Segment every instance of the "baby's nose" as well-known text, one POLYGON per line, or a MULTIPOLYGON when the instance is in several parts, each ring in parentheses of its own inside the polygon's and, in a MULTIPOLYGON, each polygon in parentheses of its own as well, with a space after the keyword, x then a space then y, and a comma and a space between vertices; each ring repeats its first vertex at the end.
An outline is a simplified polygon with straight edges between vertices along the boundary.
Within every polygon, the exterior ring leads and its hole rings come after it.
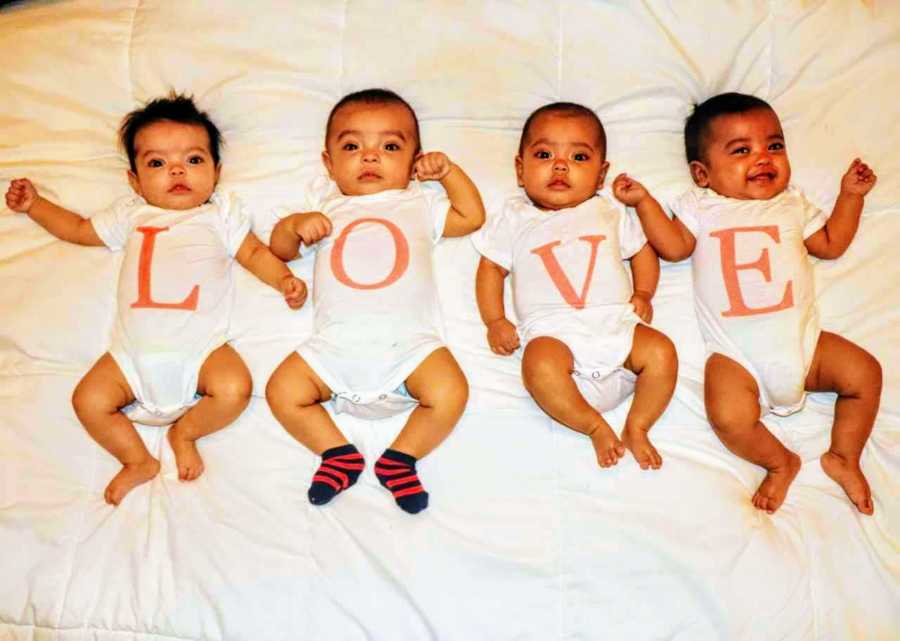
POLYGON ((362 157, 365 162, 376 162, 380 159, 378 152, 374 148, 370 150, 366 150, 362 157))
POLYGON ((181 164, 177 163, 172 163, 169 168, 170 174, 175 175, 179 175, 184 173, 184 168, 181 164))
POLYGON ((554 171, 564 172, 568 172, 568 164, 562 159, 556 159, 553 164, 554 171))

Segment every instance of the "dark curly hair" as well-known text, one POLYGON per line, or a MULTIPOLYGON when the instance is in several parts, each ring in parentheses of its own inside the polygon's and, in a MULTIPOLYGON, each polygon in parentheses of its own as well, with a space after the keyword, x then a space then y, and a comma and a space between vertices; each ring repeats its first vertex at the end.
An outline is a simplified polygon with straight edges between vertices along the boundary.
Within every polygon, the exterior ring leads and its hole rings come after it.
POLYGON ((687 118, 684 131, 685 149, 688 162, 703 160, 711 123, 716 117, 723 115, 744 113, 760 109, 772 110, 771 106, 765 101, 754 96, 731 92, 717 95, 695 106, 691 115, 687 118))
POLYGON ((172 92, 169 96, 152 100, 142 108, 132 111, 125 116, 119 129, 120 142, 128 157, 131 170, 136 172, 135 149, 135 139, 140 130, 156 122, 167 121, 201 126, 205 128, 209 138, 210 152, 216 166, 220 161, 220 147, 222 140, 219 130, 206 113, 199 110, 193 101, 193 97, 172 92))

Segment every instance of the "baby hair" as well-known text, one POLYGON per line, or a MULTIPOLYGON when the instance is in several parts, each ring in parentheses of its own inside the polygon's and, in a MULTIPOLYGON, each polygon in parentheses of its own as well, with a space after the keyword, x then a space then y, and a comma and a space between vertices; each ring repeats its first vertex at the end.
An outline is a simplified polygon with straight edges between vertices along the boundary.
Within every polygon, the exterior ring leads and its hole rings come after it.
POLYGON ((605 155, 606 147, 606 136, 604 128, 599 118, 594 111, 580 104, 568 102, 557 102, 542 106, 530 114, 523 127, 519 145, 519 156, 523 152, 530 130, 532 124, 538 116, 549 113, 558 114, 571 117, 585 117, 591 120, 596 124, 598 131, 598 138, 597 143, 605 155))
POLYGON ((128 113, 123 120, 119 130, 120 143, 127 153, 131 170, 136 172, 135 151, 135 139, 140 130, 154 123, 164 121, 203 126, 206 130, 209 138, 210 152, 215 164, 218 165, 220 161, 220 147, 222 138, 219 130, 206 113, 197 109, 192 96, 172 92, 167 97, 154 99, 141 108, 128 113))
POLYGON ((401 97, 393 91, 381 88, 371 88, 351 93, 346 95, 337 102, 329 114, 326 127, 326 145, 335 114, 343 107, 354 104, 382 105, 389 104, 396 104, 401 105, 407 109, 413 119, 416 139, 416 149, 414 153, 418 154, 421 149, 419 125, 417 115, 411 106, 401 97))
POLYGON ((686 156, 689 163, 695 161, 703 161, 707 136, 709 132, 710 124, 716 117, 723 115, 744 113, 760 109, 773 109, 767 102, 757 97, 745 94, 731 92, 717 95, 695 106, 693 112, 686 120, 684 133, 686 156))

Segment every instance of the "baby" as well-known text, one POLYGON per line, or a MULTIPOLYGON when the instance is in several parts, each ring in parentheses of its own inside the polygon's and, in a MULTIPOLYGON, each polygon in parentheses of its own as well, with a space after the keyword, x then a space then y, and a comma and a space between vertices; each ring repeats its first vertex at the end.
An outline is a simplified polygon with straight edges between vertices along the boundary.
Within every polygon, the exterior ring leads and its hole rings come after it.
POLYGON ((333 399, 335 410, 369 418, 389 416, 414 407, 398 436, 375 464, 375 475, 404 511, 415 514, 428 506, 428 495, 417 478, 416 461, 433 450, 450 432, 462 414, 468 397, 467 379, 440 338, 432 256, 433 247, 441 238, 463 236, 479 228, 485 219, 480 194, 464 172, 441 152, 421 153, 418 121, 412 108, 394 92, 373 88, 345 96, 333 108, 327 122, 323 162, 330 178, 316 181, 307 192, 306 213, 294 213, 280 220, 272 232, 271 250, 286 261, 297 257, 300 242, 315 253, 313 299, 315 304, 313 335, 275 369, 265 392, 274 415, 297 441, 323 458, 307 494, 311 503, 321 506, 355 483, 365 464, 362 456, 341 432, 321 403, 333 399), (412 178, 440 181, 447 196, 410 182, 412 178))
MULTIPOLYGON (((538 405, 555 420, 590 437, 600 467, 615 465, 628 447, 642 469, 659 469, 663 460, 648 438, 648 431, 666 408, 675 388, 678 356, 670 339, 648 326, 653 314, 651 302, 660 275, 657 255, 648 244, 636 218, 597 191, 602 188, 608 168, 604 127, 592 110, 573 103, 553 103, 536 110, 525 122, 515 163, 518 181, 528 198, 514 197, 472 240, 482 256, 477 274, 477 300, 492 352, 508 356, 521 345, 517 329, 505 316, 503 297, 504 279, 512 273, 513 297, 523 342, 522 373, 525 386, 538 405), (634 391, 634 396, 620 440, 600 413, 616 406, 634 391), (629 259, 633 285, 622 261, 629 259)), ((621 173, 613 182, 613 194, 623 205, 646 207, 655 202, 640 184, 621 173)))
POLYGON ((174 95, 153 101, 125 117, 119 133, 130 163, 128 179, 136 194, 114 204, 110 209, 87 220, 42 198, 28 179, 13 180, 5 196, 11 210, 25 213, 56 237, 76 244, 124 250, 117 295, 117 312, 110 350, 102 356, 78 384, 73 395, 74 411, 91 436, 122 463, 122 469, 106 486, 105 501, 116 506, 132 488, 155 477, 161 463, 150 454, 131 421, 159 425, 174 423, 168 433, 181 480, 194 480, 205 468, 194 441, 231 423, 248 405, 252 378, 241 358, 226 342, 234 288, 231 272, 233 259, 284 295, 289 307, 300 308, 306 297, 306 286, 249 231, 250 222, 235 199, 214 192, 220 171, 218 129, 205 113, 199 112, 190 98, 174 95))
POLYGON ((806 391, 838 392, 830 449, 820 458, 823 470, 842 487, 859 512, 873 514, 871 491, 860 467, 860 456, 876 417, 881 391, 881 369, 875 358, 857 345, 819 327, 812 272, 807 253, 820 258, 836 258, 843 254, 856 233, 865 197, 877 181, 874 172, 857 158, 844 175, 832 215, 827 218, 790 183, 791 170, 779 117, 766 102, 752 96, 726 92, 697 106, 685 126, 685 143, 691 175, 697 186, 673 203, 675 218, 671 220, 657 207, 637 208, 648 238, 663 258, 677 261, 692 254, 695 306, 709 354, 705 369, 705 400, 708 417, 718 437, 733 453, 768 470, 752 501, 757 508, 772 513, 781 505, 802 461, 760 423, 761 413, 789 414, 802 408, 806 391))

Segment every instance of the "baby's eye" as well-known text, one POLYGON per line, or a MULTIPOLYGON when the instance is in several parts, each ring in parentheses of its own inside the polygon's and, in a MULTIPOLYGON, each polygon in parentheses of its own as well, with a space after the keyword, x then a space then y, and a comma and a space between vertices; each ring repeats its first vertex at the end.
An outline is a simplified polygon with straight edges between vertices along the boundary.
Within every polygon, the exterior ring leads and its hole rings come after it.
POLYGON ((585 153, 576 153, 573 157, 575 161, 583 162, 589 160, 589 155, 585 153))
POLYGON ((535 153, 535 157, 539 159, 549 159, 551 156, 550 152, 545 150, 540 150, 535 153))
POLYGON ((196 155, 195 156, 191 156, 188 160, 189 164, 193 164, 196 165, 201 164, 204 162, 204 158, 202 156, 196 155))
POLYGON ((400 150, 400 146, 396 143, 388 143, 383 147, 388 151, 398 151, 400 150))
POLYGON ((745 146, 741 146, 736 148, 732 149, 731 153, 736 155, 737 154, 745 154, 749 153, 749 147, 745 146))
POLYGON ((358 145, 355 143, 345 143, 342 147, 343 150, 348 151, 354 151, 358 149, 358 145))
POLYGON ((148 167, 157 168, 162 167, 164 163, 163 162, 162 160, 158 159, 152 159, 147 162, 148 167))
POLYGON ((785 147, 784 143, 778 142, 774 142, 769 145, 769 150, 772 151, 779 151, 784 149, 785 147))

